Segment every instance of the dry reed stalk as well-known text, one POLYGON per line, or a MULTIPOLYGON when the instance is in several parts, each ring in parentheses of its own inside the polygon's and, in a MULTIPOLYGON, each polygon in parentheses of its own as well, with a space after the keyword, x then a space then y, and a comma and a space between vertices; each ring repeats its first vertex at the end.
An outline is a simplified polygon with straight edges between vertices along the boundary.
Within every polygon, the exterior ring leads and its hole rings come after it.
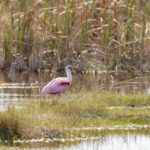
MULTIPOLYGON (((22 1, 15 0, 13 1, 8 1, 7 3, 1 2, 2 7, 1 12, 0 22, 2 25, 0 32, 0 38, 3 39, 3 34, 5 30, 5 26, 8 27, 8 31, 10 39, 11 54, 16 53, 28 57, 26 62, 28 67, 32 68, 29 62, 29 57, 36 55, 39 57, 41 62, 46 61, 47 66, 43 67, 51 69, 52 66, 59 67, 68 63, 72 63, 76 65, 78 63, 83 66, 88 66, 87 64, 91 64, 90 66, 94 66, 95 63, 99 61, 103 66, 98 65, 97 68, 100 69, 104 68, 108 71, 118 69, 118 73, 122 71, 128 71, 133 77, 138 71, 142 71, 143 65, 148 64, 150 56, 149 55, 149 41, 144 39, 149 37, 148 27, 149 29, 149 22, 147 14, 150 9, 150 3, 146 4, 138 0, 113 1, 109 0, 96 1, 72 0, 68 1, 62 0, 60 1, 56 0, 44 1, 28 0, 22 1), (38 48, 35 46, 38 45, 38 48)), ((33 70, 37 70, 40 68, 34 67, 38 69, 30 69, 33 70)))

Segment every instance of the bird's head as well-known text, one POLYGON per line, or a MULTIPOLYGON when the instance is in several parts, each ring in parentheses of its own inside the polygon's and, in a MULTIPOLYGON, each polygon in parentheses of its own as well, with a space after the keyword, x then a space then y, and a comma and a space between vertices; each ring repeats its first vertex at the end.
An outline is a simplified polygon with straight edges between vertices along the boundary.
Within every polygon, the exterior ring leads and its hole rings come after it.
POLYGON ((72 79, 71 70, 70 72, 71 66, 72 65, 69 65, 65 67, 66 72, 67 76, 67 79, 70 83, 72 79))
POLYGON ((67 70, 67 69, 71 69, 71 65, 68 65, 64 68, 67 70))

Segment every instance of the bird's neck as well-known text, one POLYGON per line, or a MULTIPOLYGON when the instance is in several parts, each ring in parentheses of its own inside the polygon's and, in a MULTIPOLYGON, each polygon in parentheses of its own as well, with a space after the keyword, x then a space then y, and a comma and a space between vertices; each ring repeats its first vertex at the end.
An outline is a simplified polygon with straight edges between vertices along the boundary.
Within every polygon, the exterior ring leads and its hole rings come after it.
POLYGON ((72 79, 72 75, 70 69, 66 69, 67 79, 70 83, 72 79))

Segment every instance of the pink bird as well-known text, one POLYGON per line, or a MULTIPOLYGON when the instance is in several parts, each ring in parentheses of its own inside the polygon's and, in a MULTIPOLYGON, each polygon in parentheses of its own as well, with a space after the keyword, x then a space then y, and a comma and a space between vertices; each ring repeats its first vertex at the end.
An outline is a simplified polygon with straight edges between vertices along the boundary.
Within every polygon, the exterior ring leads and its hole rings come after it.
POLYGON ((60 95, 69 87, 71 83, 72 77, 70 69, 70 65, 66 66, 65 68, 67 76, 68 77, 61 77, 54 79, 51 81, 45 86, 43 88, 41 93, 44 94, 59 95, 60 95))

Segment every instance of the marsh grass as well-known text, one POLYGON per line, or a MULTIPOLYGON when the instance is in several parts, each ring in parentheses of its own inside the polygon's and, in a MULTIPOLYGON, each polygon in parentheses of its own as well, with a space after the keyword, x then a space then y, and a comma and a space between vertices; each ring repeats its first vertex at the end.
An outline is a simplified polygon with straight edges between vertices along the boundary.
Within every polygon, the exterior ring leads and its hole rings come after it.
MULTIPOLYGON (((8 111, 0 112, 0 139, 4 141, 8 141, 12 143, 14 139, 24 139, 39 138, 41 137, 53 139, 54 138, 62 138, 83 137, 83 132, 71 130, 74 128, 91 127, 112 127, 115 125, 126 126, 129 124, 139 124, 150 125, 150 121, 149 117, 150 113, 150 108, 132 109, 135 107, 150 106, 150 100, 148 95, 132 95, 122 96, 121 94, 117 94, 99 93, 95 92, 93 93, 80 93, 79 97, 75 94, 76 95, 65 95, 59 100, 57 104, 53 104, 52 102, 48 102, 44 100, 39 101, 23 102, 19 102, 9 107, 8 111), (110 109, 107 108, 111 106, 125 106, 125 107, 110 109), (20 109, 15 108, 16 105, 20 107, 20 109)), ((84 135, 93 135, 89 132, 85 133, 84 135)))
POLYGON ((19 113, 18 115, 14 109, 10 109, 12 110, 9 110, 6 112, 1 113, 0 116, 0 134, 1 140, 5 142, 6 141, 10 142, 10 143, 14 142, 12 141, 19 138, 22 138, 22 132, 23 126, 23 122, 20 122, 20 120, 19 113))
MULTIPOLYGON (((79 1, 57 1, 59 0, 53 1, 20 0, 10 1, 7 0, 0 3, 2 7, 0 21, 2 25, 0 37, 5 40, 1 41, 2 46, 3 45, 6 55, 9 48, 9 55, 13 56, 15 54, 21 55, 24 60, 25 58, 27 67, 31 67, 29 61, 30 61, 29 57, 39 56, 41 65, 36 67, 34 70, 43 69, 51 69, 54 67, 59 70, 59 68, 64 66, 69 63, 78 68, 78 64, 80 64, 82 70, 89 68, 92 68, 96 61, 100 62, 97 67, 98 70, 105 69, 109 72, 118 68, 118 73, 117 75, 120 79, 123 72, 128 72, 129 76, 133 77, 141 73, 149 71, 149 67, 147 67, 150 59, 149 50, 149 10, 150 5, 148 1, 144 3, 141 1, 134 0, 118 1, 103 1, 91 0, 87 1, 83 0, 79 1), (7 42, 9 37, 10 43, 7 42)), ((7 55, 3 56, 7 58, 7 55)))

